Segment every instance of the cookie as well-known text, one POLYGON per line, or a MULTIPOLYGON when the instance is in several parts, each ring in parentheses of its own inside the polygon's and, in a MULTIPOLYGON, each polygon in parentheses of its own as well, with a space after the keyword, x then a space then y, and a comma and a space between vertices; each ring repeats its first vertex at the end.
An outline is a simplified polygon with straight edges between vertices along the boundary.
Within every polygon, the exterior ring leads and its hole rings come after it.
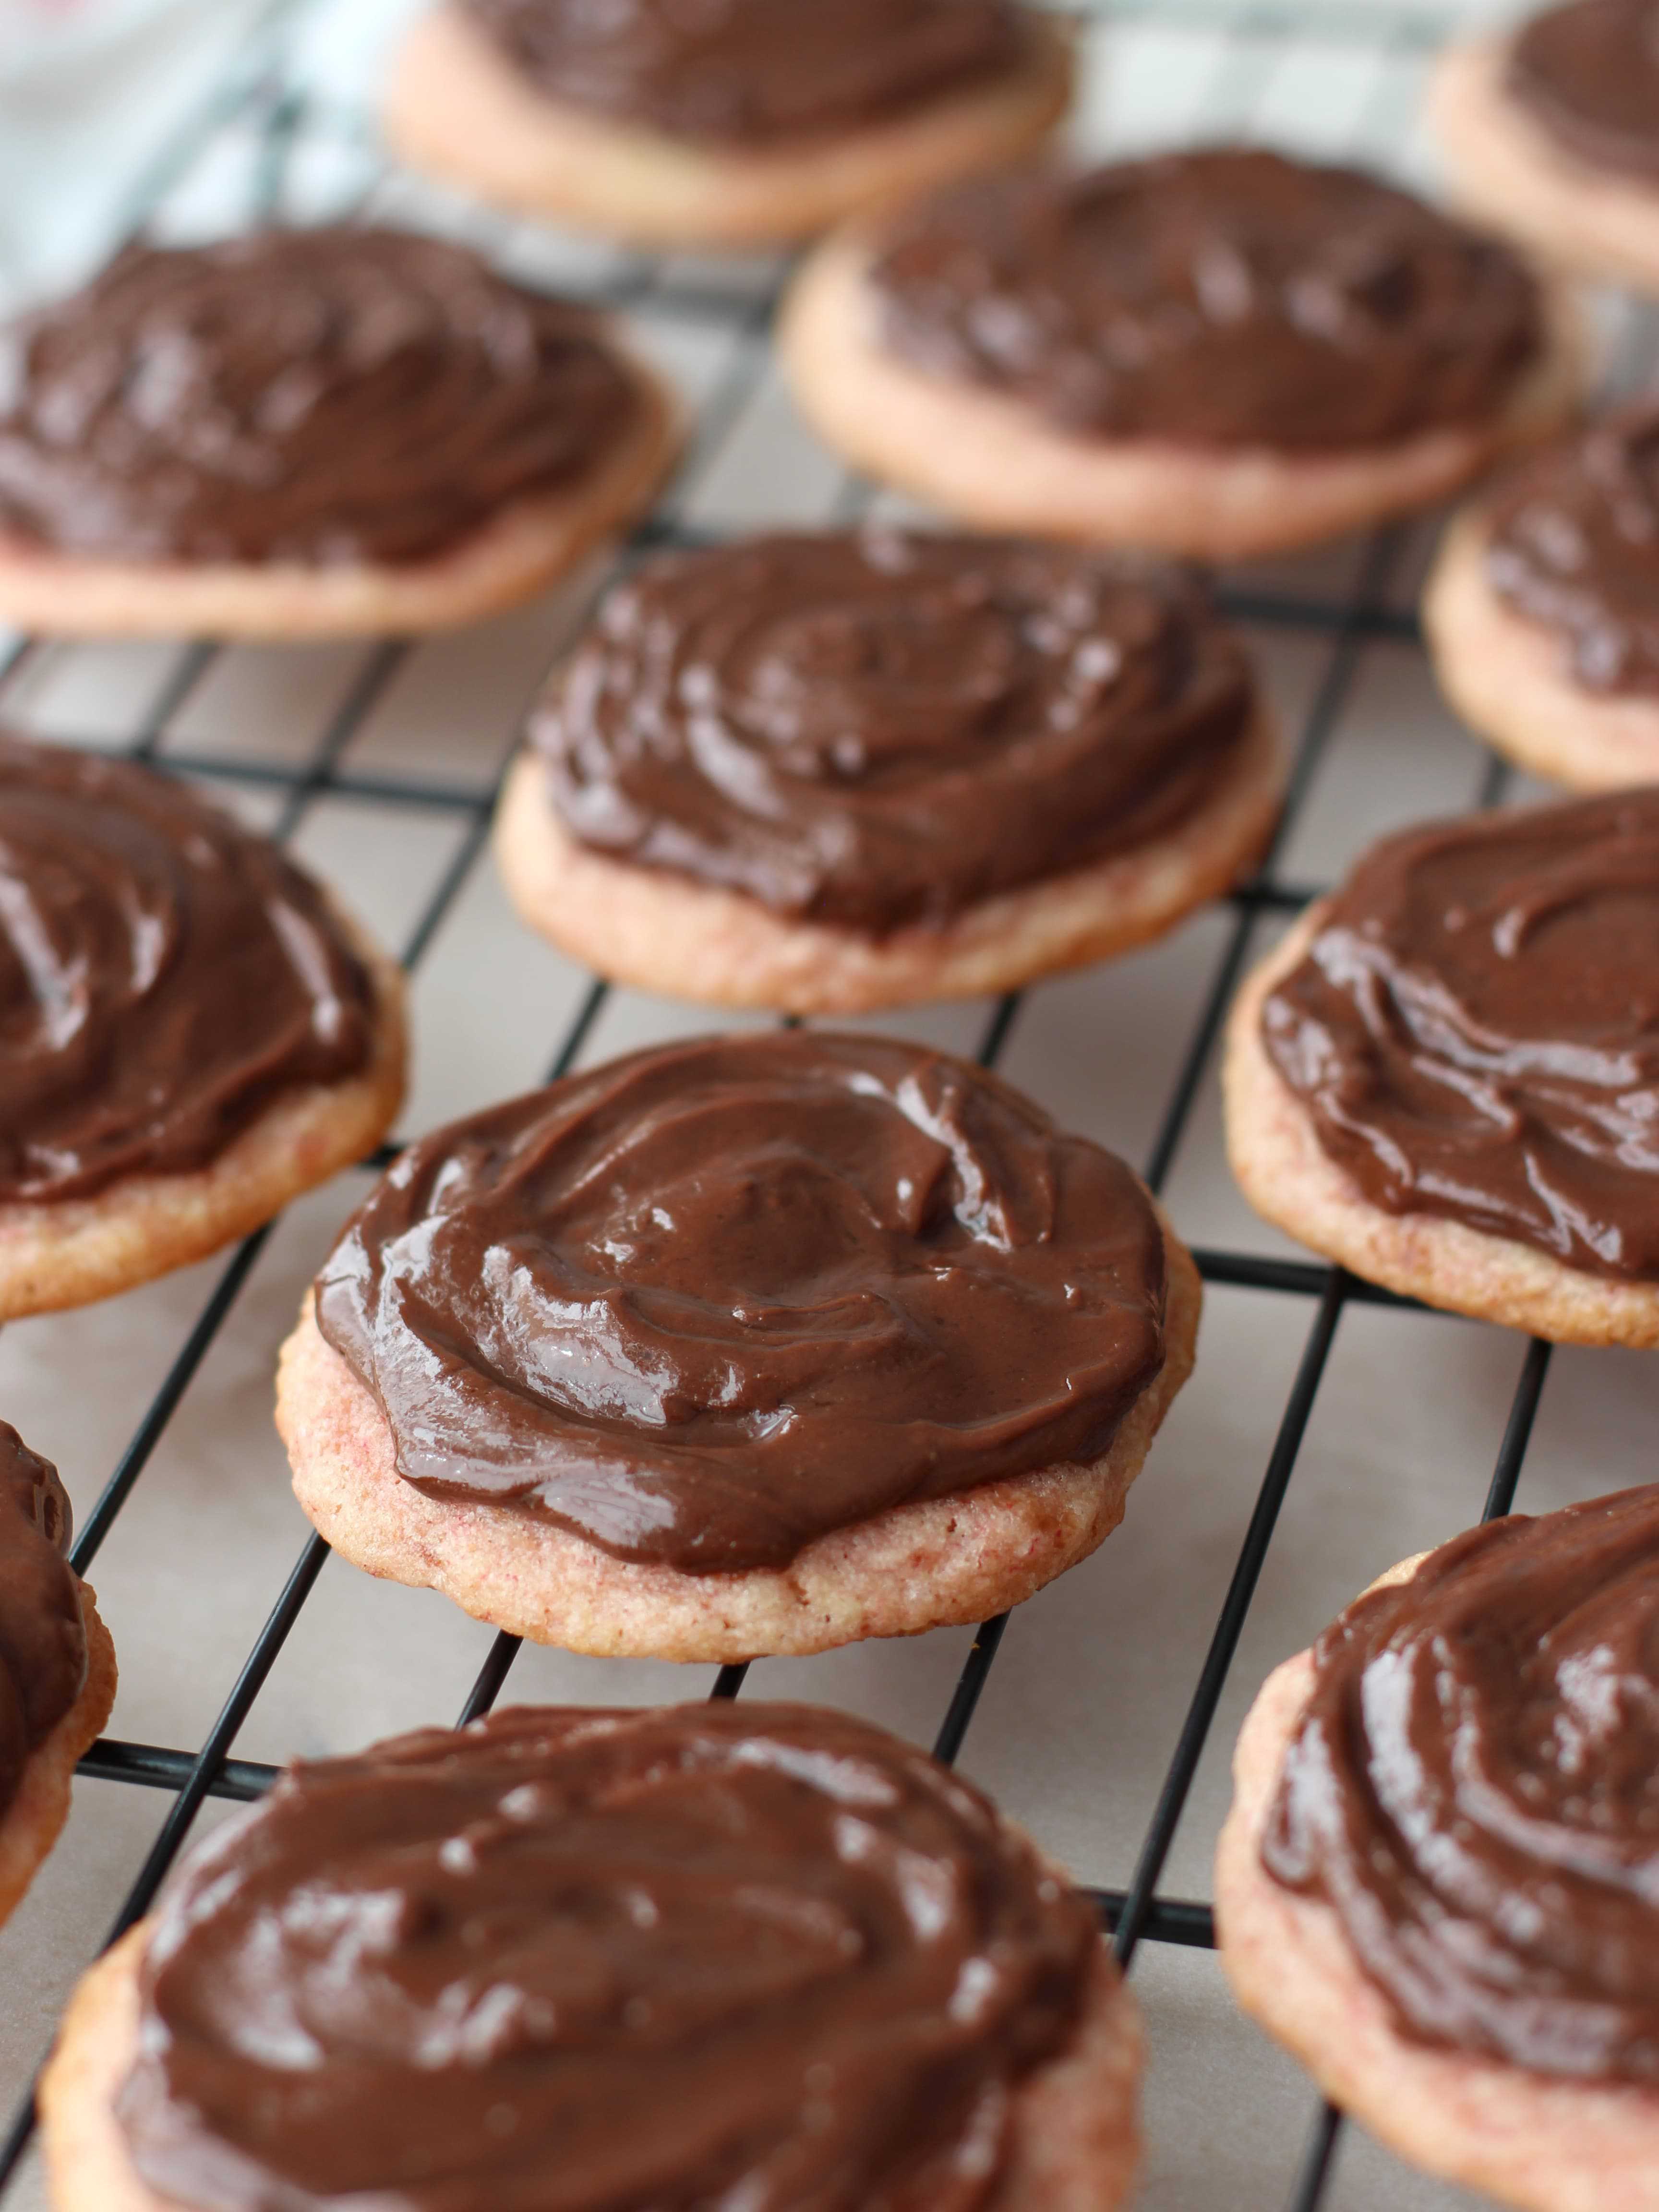
POLYGON ((629 2202, 806 2201, 829 2186, 842 2202, 949 2202, 995 2212, 1111 2212, 1133 2177, 1140 2050, 1136 2011, 1102 1941, 1094 1909, 977 1790, 870 1723, 814 1708, 750 1702, 620 1713, 522 1708, 288 1771, 272 1794, 191 1855, 157 1907, 81 1984, 40 2087, 46 2160, 58 2212, 148 2212, 204 2198, 233 2208, 289 2197, 393 2196, 419 2211, 541 2202, 552 2172, 568 2212, 629 2202), (275 2066, 253 2054, 293 2043, 298 2021, 312 2064, 275 2066))
POLYGON ((1572 0, 1531 18, 1512 34, 1459 42, 1444 53, 1431 82, 1430 114, 1449 166, 1453 190, 1472 216, 1557 265, 1648 292, 1659 289, 1659 63, 1652 46, 1648 11, 1639 0, 1572 0))
POLYGON ((0 1667, 7 1719, 0 1749, 0 1923, 10 1917, 58 1837, 69 1812, 73 1772, 81 1756, 101 1734, 113 1705, 117 1667, 110 1636, 96 1611, 94 1594, 67 1564, 70 1510, 56 1468, 28 1449, 10 1425, 0 1424, 0 1667))
POLYGON ((1636 972, 1659 956, 1659 790, 1641 789, 1555 807, 1468 817, 1407 832, 1373 848, 1334 899, 1316 905, 1244 984, 1230 1019, 1224 1075, 1228 1158, 1243 1193, 1264 1218, 1364 1279, 1431 1304, 1560 1341, 1638 1346, 1659 1344, 1659 1182, 1644 1143, 1655 1052, 1636 972))
POLYGON ((1046 138, 1070 102, 1071 46, 1053 21, 1001 0, 942 6, 935 0, 842 0, 834 11, 781 11, 761 0, 710 13, 655 5, 609 12, 553 0, 452 0, 412 26, 395 64, 381 120, 392 149, 409 165, 490 201, 648 248, 759 247, 811 236, 862 208, 908 198, 958 175, 1018 158, 1046 138))
POLYGON ((0 1319, 71 1306, 111 1295, 204 1256, 268 1220, 292 1198, 359 1159, 384 1138, 402 1099, 404 1064, 402 980, 397 969, 291 862, 171 779, 143 766, 0 735, 0 804, 6 824, 0 874, 0 1017, 8 1041, 0 1061, 0 1319))
POLYGON ((1536 456, 1453 522, 1425 591, 1423 617, 1437 678, 1453 706, 1490 744, 1530 772, 1580 790, 1604 790, 1659 779, 1659 507, 1649 476, 1659 443, 1659 405, 1637 401, 1536 456))
POLYGON ((405 1153, 343 1236, 281 1357, 276 1412, 301 1506, 337 1551, 379 1576, 441 1589, 465 1610, 514 1632, 580 1651, 724 1662, 980 1620, 1022 1600, 1095 1548, 1121 1517, 1126 1492, 1192 1362, 1200 1295, 1195 1267, 1132 1172, 979 1069, 914 1045, 803 1031, 695 1041, 632 1055, 439 1132, 405 1153))
POLYGON ((1512 254, 1367 175, 1299 164, 1269 152, 1216 149, 1110 166, 1081 174, 1035 168, 969 182, 884 225, 846 229, 815 250, 787 301, 779 343, 798 404, 825 440, 857 466, 982 528, 1027 531, 1231 561, 1282 551, 1432 503, 1462 487, 1507 447, 1549 431, 1569 410, 1579 386, 1579 340, 1569 303, 1542 289, 1512 254))
POLYGON ((678 444, 678 411, 659 386, 586 311, 506 283, 471 252, 432 238, 356 228, 269 231, 203 248, 129 250, 84 289, 14 327, 19 375, 0 412, 0 621, 30 631, 76 635, 201 634, 278 638, 422 630, 477 620, 544 589, 648 503, 678 444))
POLYGON ((1148 941, 1247 874, 1269 837, 1282 786, 1281 757, 1245 654, 1186 576, 1146 561, 1019 542, 878 532, 763 538, 648 563, 614 589, 532 720, 532 744, 508 781, 495 846, 507 887, 523 919, 575 958, 636 988, 710 1003, 827 1012, 997 992, 1148 941))
POLYGON ((1654 1915, 1632 1863, 1639 1862, 1646 1705, 1631 1686, 1650 1671, 1642 1632, 1650 1613, 1659 1495, 1650 1487, 1544 1516, 1498 1521, 1389 1571, 1318 1643, 1275 1670, 1255 1701, 1235 1753, 1235 1799, 1217 1851, 1215 1911, 1222 1963, 1239 2003, 1308 2067, 1326 2094, 1413 2164, 1526 2212, 1644 2212, 1658 2202, 1659 2097, 1653 2082, 1652 1978, 1641 1975, 1654 1915), (1613 1679, 1621 1689, 1599 1707, 1584 1701, 1585 1682, 1613 1679))

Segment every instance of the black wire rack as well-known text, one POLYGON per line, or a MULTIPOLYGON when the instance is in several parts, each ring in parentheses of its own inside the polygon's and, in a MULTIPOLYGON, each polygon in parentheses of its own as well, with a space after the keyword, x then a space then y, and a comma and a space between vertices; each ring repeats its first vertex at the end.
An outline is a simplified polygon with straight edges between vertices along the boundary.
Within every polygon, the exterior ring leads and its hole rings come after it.
MULTIPOLYGON (((1203 1247, 1195 1254, 1205 1281, 1297 1301, 1308 1317, 1299 1357, 1238 1550, 1141 1843, 1121 1886, 1095 1893, 1121 1965, 1130 1968, 1143 1942, 1206 1948, 1215 1941, 1207 1903, 1165 1894, 1160 1885, 1343 1319, 1351 1306, 1407 1304, 1322 1262, 1203 1247)), ((1330 594, 1223 580, 1220 604, 1243 623, 1301 636, 1320 656, 1318 677, 1292 739, 1292 771, 1279 833, 1257 875, 1231 895, 1224 931, 1143 1166, 1154 1191, 1166 1186, 1213 1066, 1215 1044, 1261 925, 1302 908, 1316 888, 1286 879, 1279 866, 1371 646, 1415 641, 1416 618, 1399 595, 1410 541, 1389 530, 1364 547, 1346 587, 1330 594)), ((459 834, 399 950, 408 969, 421 963, 484 856, 492 807, 511 744, 475 782, 358 768, 347 755, 414 648, 402 639, 368 644, 343 696, 299 762, 168 738, 222 650, 210 641, 181 643, 140 727, 120 749, 181 774, 267 792, 276 803, 273 835, 289 839, 319 801, 358 802, 444 821, 459 834)), ((274 5, 256 23, 234 69, 133 188, 124 231, 140 235, 192 174, 232 143, 252 161, 251 219, 290 219, 296 167, 320 147, 351 177, 335 206, 376 206, 386 188, 367 118, 308 90, 289 67, 293 6, 274 5)), ((619 563, 653 546, 696 542, 687 494, 713 464, 763 378, 780 270, 735 281, 645 256, 609 255, 602 277, 581 289, 599 306, 726 331, 736 343, 698 411, 689 457, 677 486, 584 589, 587 599, 619 563)), ((171 1792, 173 1802, 106 1937, 111 1941, 146 1911, 208 1797, 252 1801, 271 1784, 276 1768, 233 1756, 239 1735, 315 1584, 328 1549, 315 1534, 306 1541, 201 1742, 195 1748, 101 1739, 81 1763, 83 1775, 171 1792)), ((1395 61, 1422 58, 1444 31, 1440 15, 1352 0, 1297 0, 1255 8, 1213 0, 1129 0, 1091 33, 1111 40, 1113 17, 1216 29, 1214 105, 1235 131, 1248 120, 1240 89, 1259 85, 1274 58, 1311 40, 1395 61)), ((71 1556, 84 1576, 112 1533, 249 1279, 270 1230, 238 1246, 222 1269, 80 1529, 71 1556)), ((1510 1510, 1550 1364, 1550 1346, 1534 1341, 1525 1352, 1483 1504, 1486 1516, 1510 1510)), ((975 1636, 937 1729, 938 1755, 957 1758, 1002 1643, 1006 1617, 985 1623, 975 1636)), ((1290 2201, 1295 2212, 1311 2212, 1327 2186, 1340 2121, 1328 2106, 1316 2112, 1290 2201)), ((509 1680, 519 1644, 501 1634, 455 1708, 462 1722, 488 1711, 509 1680)), ((588 982, 549 1056, 550 1076, 574 1066, 606 1004, 607 985, 588 982)), ((0 713, 40 655, 52 649, 25 638, 0 655, 0 713)), ((1016 994, 994 1006, 978 1044, 983 1063, 997 1061, 1020 1009, 1016 994)), ((0 2154, 0 2185, 11 2179, 33 2127, 26 2101, 0 2154)), ((870 494, 849 478, 833 504, 843 517, 860 513, 870 494)), ((1504 795, 1504 771, 1489 763, 1476 796, 1485 805, 1504 795)), ((712 1694, 735 1698, 746 1668, 720 1668, 712 1694)), ((489 243, 488 222, 475 210, 468 234, 489 243)))

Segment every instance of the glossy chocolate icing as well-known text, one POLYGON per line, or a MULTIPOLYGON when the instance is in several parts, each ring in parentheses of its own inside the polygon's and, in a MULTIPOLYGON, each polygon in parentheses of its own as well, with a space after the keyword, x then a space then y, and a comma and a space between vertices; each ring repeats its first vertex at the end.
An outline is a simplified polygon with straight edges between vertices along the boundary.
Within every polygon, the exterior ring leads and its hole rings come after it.
POLYGON ((992 2197, 1018 2080, 1066 2043, 1100 1943, 1088 1902, 1050 1875, 977 1791, 879 1729, 827 1710, 743 1702, 641 1711, 504 1711, 457 1735, 433 1729, 287 1772, 270 1796, 198 1850, 163 1900, 147 1947, 138 2051, 117 2109, 137 2172, 167 2200, 213 2212, 271 2212, 368 2202, 390 2212, 973 2212, 992 2197))
POLYGON ((74 1705, 86 1679, 87 1643, 76 1579, 66 1562, 71 1522, 70 1504, 55 1468, 27 1448, 15 1429, 0 1421, 0 1816, 9 1808, 17 1794, 27 1759, 74 1705))
POLYGON ((770 0, 459 0, 465 15, 483 27, 513 64, 551 99, 690 140, 746 146, 840 132, 883 120, 1018 65, 1029 50, 1029 33, 1012 0, 819 0, 795 7, 770 0))
POLYGON ((1269 1873, 1294 1889, 1316 1891, 1334 1907, 1357 1958, 1411 2036, 1560 2076, 1655 2083, 1659 2074, 1659 1487, 1645 1486, 1536 1518, 1514 1516, 1468 1533, 1427 1557, 1410 1581, 1362 1596, 1318 1640, 1312 1695, 1286 1757, 1261 1856, 1269 1873))
POLYGON ((404 1152, 349 1225, 318 1280, 318 1324, 386 1413, 402 1474, 426 1492, 538 1512, 617 1557, 697 1572, 785 1565, 811 1539, 905 1503, 1101 1453, 1164 1361, 1164 1249, 1155 1212, 1130 1170, 981 1070, 915 1044, 803 1031, 696 1040, 636 1054, 437 1132, 404 1152))
POLYGON ((1431 430, 1486 425, 1504 410, 1540 346, 1537 288, 1511 252, 1365 173, 1300 163, 1269 151, 1216 149, 1115 164, 1078 173, 1034 167, 969 181, 898 218, 872 264, 872 281, 884 343, 914 367, 935 376, 987 386, 1083 437, 1160 439, 1194 447, 1255 445, 1297 453, 1386 445, 1431 430))
POLYGON ((144 767, 0 734, 0 1204, 85 1199, 125 1176, 203 1167, 288 1089, 348 1078, 366 1066, 373 1045, 373 983, 316 887, 265 841, 244 831, 179 784, 144 767))
POLYGON ((585 311, 507 283, 470 252, 436 239, 357 227, 266 232, 200 248, 129 250, 82 291, 12 325, 0 356, 0 532, 66 555, 198 562, 407 563, 445 554, 511 503, 579 480, 624 429, 638 404, 635 384, 585 311))
POLYGON ((1610 694, 1659 692, 1659 399, 1649 398, 1626 406, 1524 464, 1501 486, 1492 507, 1486 572, 1494 590, 1519 613, 1561 634, 1573 678, 1587 690, 1610 694))
POLYGON ((1372 848, 1325 910, 1309 956, 1271 993, 1263 1009, 1262 1039, 1279 1073, 1308 1111, 1322 1149, 1354 1178, 1365 1199, 1392 1213, 1432 1213, 1536 1247, 1589 1273, 1612 1279, 1659 1279, 1659 787, 1544 808, 1474 816, 1408 831, 1372 848))
POLYGON ((774 537, 658 560, 617 588, 532 726, 564 825, 585 844, 623 858, 744 890, 775 911, 879 933, 911 921, 944 920, 984 897, 1086 865, 1167 832, 1210 794, 1250 727, 1254 696, 1244 653, 1179 572, 1124 556, 988 538, 872 533, 774 537))
POLYGON ((1570 0, 1570 4, 1547 9, 1522 25, 1507 50, 1506 88, 1564 149, 1594 167, 1630 172, 1649 178, 1659 176, 1659 9, 1649 0, 1570 0))

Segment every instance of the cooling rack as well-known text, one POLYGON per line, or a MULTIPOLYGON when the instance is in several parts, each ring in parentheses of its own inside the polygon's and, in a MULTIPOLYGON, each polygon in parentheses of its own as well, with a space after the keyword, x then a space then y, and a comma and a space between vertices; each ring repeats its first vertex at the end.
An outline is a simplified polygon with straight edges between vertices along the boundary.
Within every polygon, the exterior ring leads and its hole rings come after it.
MULTIPOLYGON (((1294 761, 1283 819, 1260 872, 1165 949, 996 1002, 883 1019, 1000 1064, 1060 1113, 1133 1157, 1194 1244, 1212 1303, 1193 1398, 1216 1364, 1222 1404, 1187 1427, 1184 1399, 1105 1553, 1021 1612, 998 1680, 1018 1670, 987 1780, 1086 1875, 1125 1968, 1213 1946, 1210 1905, 1169 1887, 1177 1863, 1197 1889, 1225 1782, 1218 1760, 1259 1675, 1394 1557, 1511 1506, 1552 1365, 1551 1347, 1433 1316, 1297 1252, 1243 1213, 1219 1169, 1212 1084, 1217 1038, 1243 969, 1367 837, 1414 815, 1512 797, 1508 778, 1433 707, 1412 609, 1426 535, 1397 529, 1316 557, 1229 574, 1217 592, 1258 649, 1294 761), (1335 1392, 1309 1484, 1336 1533, 1298 1529, 1267 1628, 1252 1607, 1307 1441, 1335 1392), (1165 1576, 1172 1622, 1138 1673, 1127 1620, 1144 1645, 1165 1576), (1411 1471, 1448 1407, 1456 1409, 1427 1488, 1411 1471), (1365 1386, 1330 1382, 1359 1316, 1401 1318, 1361 1332, 1350 1364, 1365 1386)), ((617 993, 522 939, 492 890, 487 847, 493 798, 526 700, 609 574, 649 547, 706 542, 745 526, 903 512, 834 465, 790 417, 766 345, 782 269, 645 257, 559 238, 453 200, 383 167, 359 85, 329 43, 347 8, 324 2, 268 9, 228 77, 133 188, 123 231, 171 238, 254 222, 380 216, 465 236, 527 281, 550 283, 625 317, 694 400, 691 449, 676 483, 626 544, 547 603, 461 640, 271 652, 198 641, 131 649, 11 640, 0 657, 0 713, 46 736, 122 750, 203 782, 364 901, 416 980, 422 1054, 407 1131, 582 1060, 717 1019, 617 993), (510 1031, 515 1082, 496 1079, 484 1041, 510 1031)), ((556 1661, 404 1592, 394 1635, 385 1592, 337 1566, 327 1636, 298 1660, 329 1552, 310 1534, 258 1594, 240 1555, 214 1549, 240 1509, 234 1462, 258 1458, 259 1510, 290 1547, 301 1524, 270 1504, 273 1445, 260 1396, 285 1316, 360 1187, 346 1180, 218 1261, 83 1324, 25 1323, 0 1344, 0 1407, 61 1460, 81 1510, 73 1563, 122 1583, 122 1543, 162 1485, 128 1575, 127 1610, 168 1611, 175 1588, 214 1589, 218 1629, 196 1650, 183 1599, 173 1648, 143 1646, 145 1664, 171 1662, 211 1723, 173 1743, 111 1736, 82 1761, 88 1781, 164 1794, 150 1834, 88 1791, 0 1968, 21 2021, 9 2058, 21 2090, 73 1973, 146 1909, 188 1833, 217 1802, 257 1798, 276 1765, 236 1753, 261 1729, 276 1757, 362 1742, 353 1684, 407 1675, 401 1725, 476 1717, 506 1691, 617 1703, 744 1687, 746 1674, 556 1661), (100 1491, 55 1441, 50 1408, 132 1399, 137 1414, 100 1491), (167 1489, 167 1468, 205 1460, 217 1479, 167 1489), (208 1389, 216 1361, 240 1362, 242 1391, 208 1389), (307 1694, 272 1701, 285 1652, 307 1694)), ((1079 138, 1101 149, 1244 135, 1419 174, 1419 88, 1448 13, 1340 0, 1152 0, 1075 10, 1086 61, 1079 138)), ((1270 2075, 1210 1972, 1195 2032, 1174 1988, 1151 1978, 1152 2203, 1450 2204, 1452 2195, 1345 2151, 1339 2118, 1287 2068, 1270 2075), (1164 2024, 1187 2056, 1178 2095, 1158 2095, 1164 2024), (1247 2198, 1227 2155, 1261 2104, 1247 2198), (1212 2071, 1237 2063, 1245 2086, 1218 2088, 1212 2071)), ((965 1634, 760 1668, 791 1694, 852 1698, 957 1759, 1004 1649, 1005 1617, 965 1634)), ((1659 1406, 1621 1356, 1569 1354, 1562 1439, 1537 1502, 1638 1478, 1659 1406), (1605 1414, 1611 1449, 1574 1457, 1587 1404, 1605 1414)), ((1607 319, 1613 378, 1639 378, 1651 352, 1646 319, 1614 304, 1607 319)), ((33 2109, 25 2093, 0 2156, 0 2183, 25 2190, 33 2109)))

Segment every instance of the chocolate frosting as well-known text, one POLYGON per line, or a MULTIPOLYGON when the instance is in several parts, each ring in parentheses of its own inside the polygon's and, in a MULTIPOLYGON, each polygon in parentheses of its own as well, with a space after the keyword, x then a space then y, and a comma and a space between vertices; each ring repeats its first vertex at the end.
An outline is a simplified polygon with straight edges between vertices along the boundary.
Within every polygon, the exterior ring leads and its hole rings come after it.
POLYGON ((1493 590, 1524 617, 1562 634, 1574 680, 1592 693, 1659 693, 1659 398, 1636 402, 1532 459, 1505 481, 1492 503, 1486 558, 1486 574, 1493 590))
POLYGON ((980 1069, 924 1048, 883 1039, 801 1031, 696 1040, 635 1054, 437 1132, 404 1152, 349 1225, 318 1280, 319 1326, 385 1409, 402 1475, 430 1494, 483 1499, 542 1514, 616 1556, 696 1572, 785 1565, 811 1538, 902 1504, 1050 1465, 1096 1458, 1162 1364, 1165 1255, 1158 1218, 1131 1170, 980 1069))
POLYGON ((367 1064, 372 1044, 373 984, 317 888, 265 841, 247 834, 179 784, 146 768, 0 734, 0 1204, 83 1199, 131 1175, 193 1170, 208 1163, 287 1089, 349 1078, 367 1064))
POLYGON ((1522 26, 1508 49, 1506 88, 1565 151, 1593 165, 1650 178, 1659 174, 1659 11, 1650 0, 1571 0, 1570 4, 1546 10, 1522 26))
POLYGON ((0 1816, 10 1807, 20 1788, 27 1759, 75 1705, 86 1678, 87 1646, 77 1580, 65 1560, 72 1522, 70 1504, 55 1467, 29 1449, 12 1426, 0 1421, 0 1816))
POLYGON ((411 562, 447 552, 513 501, 561 487, 585 475, 624 429, 638 403, 633 380, 585 311, 504 282, 469 251, 434 239, 355 227, 264 233, 196 249, 130 249, 81 292, 13 325, 0 343, 0 530, 66 554, 191 562, 411 562))
POLYGON ((1367 855, 1327 908, 1309 954, 1265 1002, 1261 1036, 1278 1072, 1308 1110, 1322 1148, 1354 1178, 1366 1199, 1390 1212, 1436 1214, 1534 1246, 1589 1273, 1612 1279, 1659 1279, 1659 787, 1579 802, 1436 823, 1385 841, 1367 855))
POLYGON ((482 27, 516 69, 553 100, 690 140, 749 146, 841 131, 889 118, 1019 64, 1028 50, 1029 33, 1012 0, 833 0, 833 5, 781 6, 778 0, 706 0, 692 8, 678 0, 460 0, 465 14, 482 27))
POLYGON ((958 185, 897 221, 871 268, 884 343, 930 375, 983 386, 1032 410, 1067 434, 1306 452, 1386 445, 1426 431, 1489 423, 1539 351, 1541 325, 1535 284, 1513 254, 1366 173, 1300 163, 1269 151, 1218 149, 1115 164, 1081 173, 1027 167, 958 185))
POLYGON ((1095 861, 1169 830, 1207 796, 1249 728, 1253 701, 1248 663, 1191 581, 1172 570, 1124 556, 978 538, 871 533, 775 537, 658 560, 615 590, 532 725, 562 822, 584 844, 744 891, 777 912, 880 932, 907 922, 942 920, 986 896, 1095 861))
POLYGON ((1318 1640, 1311 1697, 1288 1753, 1261 1856, 1277 1881, 1323 1896, 1336 1911, 1355 1955, 1409 2035, 1559 2076, 1659 2082, 1659 1487, 1644 1486, 1537 1518, 1513 1516, 1468 1533, 1427 1557, 1408 1582, 1362 1596, 1318 1640))
POLYGON ((703 1704, 642 1711, 507 1710, 458 1732, 424 1730, 351 1757, 291 1767, 268 1797, 196 1851, 164 1899, 147 1945, 137 2052, 116 2108, 137 2172, 165 2199, 211 2212, 285 2212, 368 2202, 389 2212, 973 2212, 993 2196, 1017 2082, 1071 2035, 1100 1943, 1094 1915, 970 1786, 869 1723, 803 1705, 703 1704))

